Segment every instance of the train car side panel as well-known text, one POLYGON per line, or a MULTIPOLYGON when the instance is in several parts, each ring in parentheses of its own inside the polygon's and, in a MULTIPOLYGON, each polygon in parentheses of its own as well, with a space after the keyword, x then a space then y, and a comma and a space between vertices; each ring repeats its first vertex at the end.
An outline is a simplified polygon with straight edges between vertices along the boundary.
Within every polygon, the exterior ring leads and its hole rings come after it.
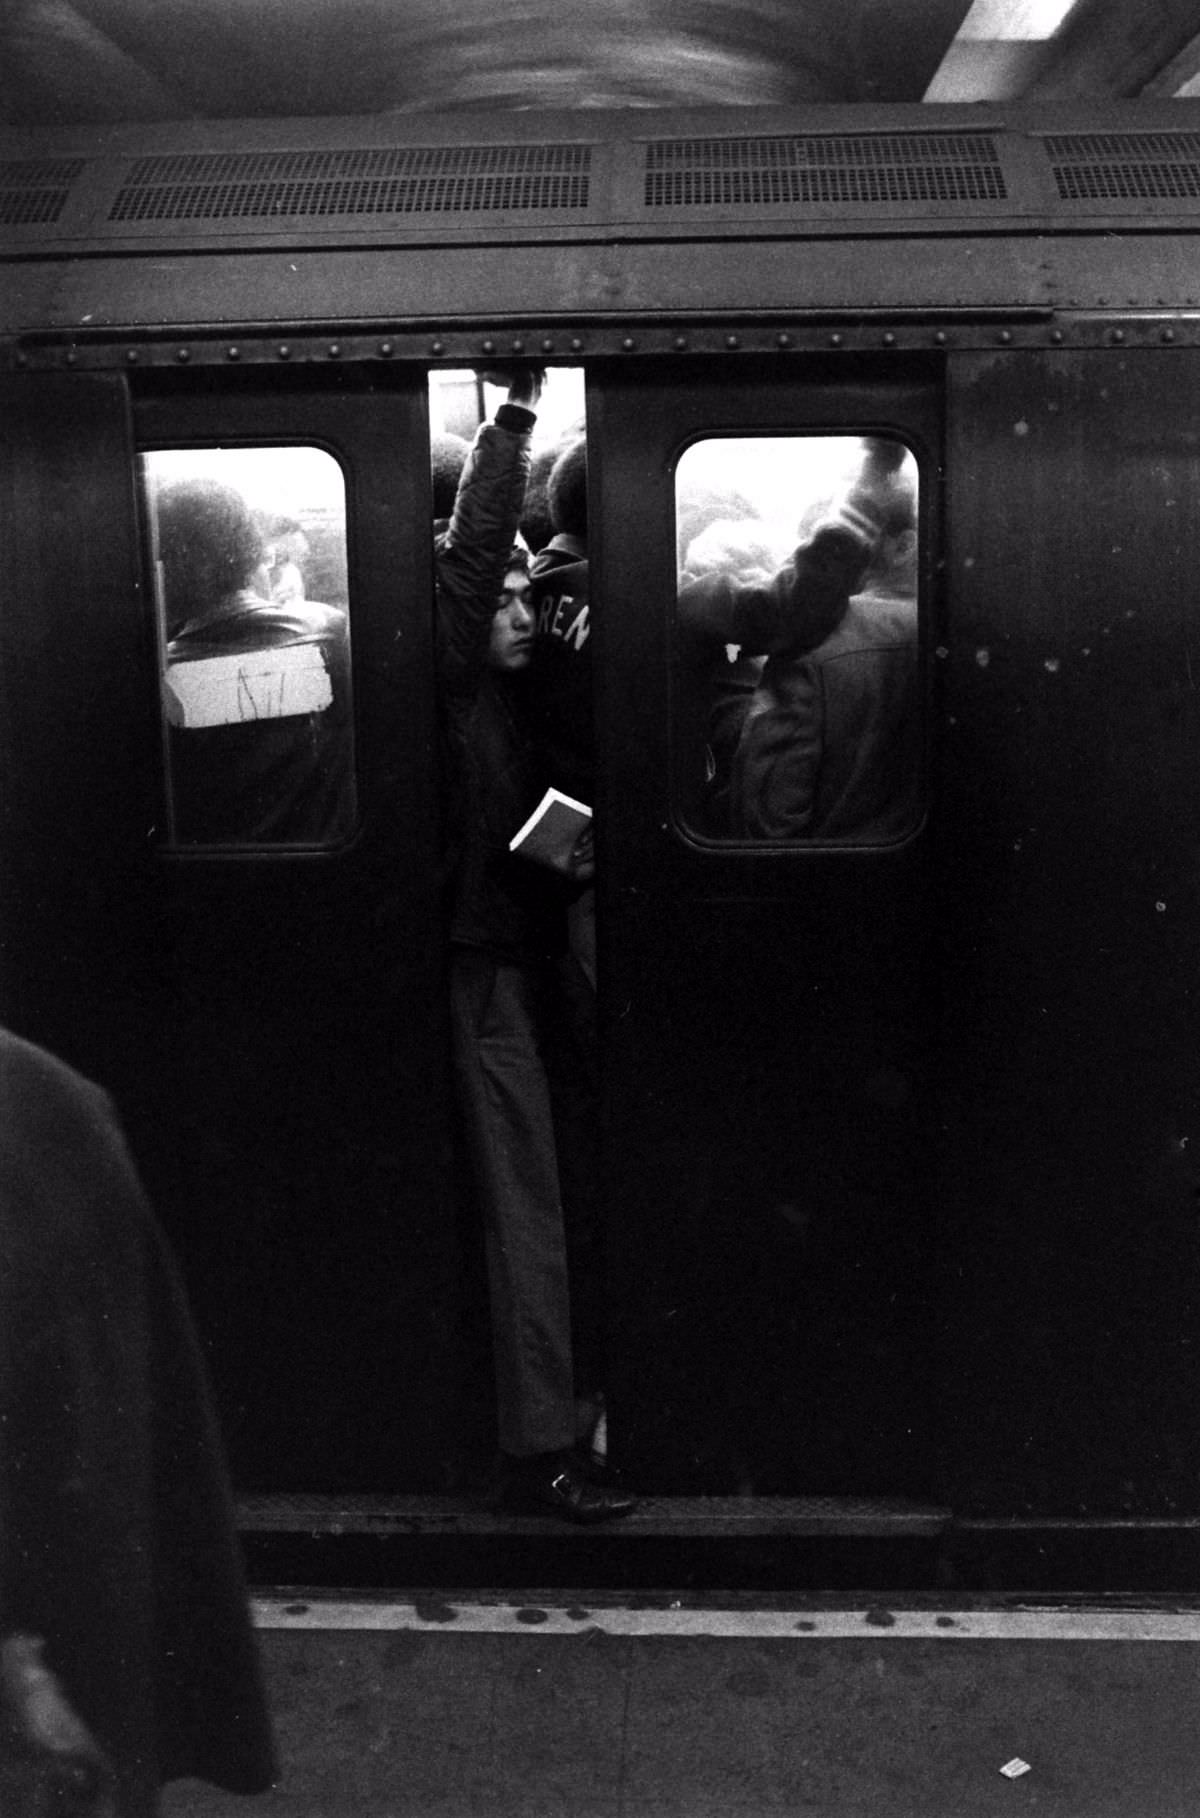
MULTIPOLYGON (((826 447, 831 461, 862 435, 893 436, 920 461, 927 547, 933 547, 939 447, 937 369, 858 366, 839 384, 821 362, 798 362, 701 378, 685 366, 604 373, 594 409, 601 453, 599 622, 604 690, 599 705, 605 771, 600 811, 609 1079, 609 1186, 615 1315, 621 1333, 614 1431, 637 1481, 668 1491, 924 1495, 929 1488, 932 1403, 925 1380, 925 1080, 930 978, 927 957, 930 846, 918 820, 903 840, 739 840, 697 829, 681 768, 689 687, 679 669, 674 536, 682 521, 680 478, 690 451, 734 438, 720 486, 733 495, 748 484, 735 452, 762 437, 779 467, 826 447)), ((806 498, 800 487, 783 508, 793 547, 806 498)))
POLYGON ((89 1072, 112 1059, 117 1042, 110 1023, 115 1006, 125 1003, 136 1018, 142 970, 128 943, 127 923, 145 907, 138 871, 154 812, 153 786, 146 777, 155 737, 140 684, 148 648, 142 619, 127 389, 121 375, 13 376, 0 379, 0 457, 4 497, 0 520, 5 599, 0 621, 3 658, 4 970, 7 1016, 89 1072))
MULTIPOLYGON (((5 645, 6 962, 23 1031, 60 1050, 115 1094, 151 1192, 176 1247, 207 1348, 238 1482, 251 1489, 443 1488, 487 1413, 486 1367, 463 1358, 463 1279, 446 1090, 439 911, 437 739, 433 680, 426 393, 421 375, 365 391, 353 381, 143 385, 131 400, 125 375, 8 380, 5 645), (153 511, 141 513, 135 487, 140 461, 258 462, 266 484, 297 449, 339 468, 345 524, 310 523, 313 600, 348 587, 358 800, 355 823, 313 847, 228 836, 173 839, 154 586, 153 511)), ((278 725, 252 702, 238 736, 278 725)))
POLYGON ((943 652, 947 694, 938 825, 943 858, 938 923, 943 1055, 938 1190, 949 1256, 946 1463, 955 1507, 999 1512, 1174 1514, 1196 1510, 1196 1119, 1198 1114, 1196 809, 1200 754, 1194 607, 1200 504, 1195 352, 984 354, 951 362, 947 483, 949 635, 943 652))

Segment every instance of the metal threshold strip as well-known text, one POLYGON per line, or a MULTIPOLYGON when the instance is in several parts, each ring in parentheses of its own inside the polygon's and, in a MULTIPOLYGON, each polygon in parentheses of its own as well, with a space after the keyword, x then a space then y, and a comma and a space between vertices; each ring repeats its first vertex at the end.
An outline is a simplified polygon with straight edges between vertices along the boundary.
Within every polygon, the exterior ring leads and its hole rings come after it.
POLYGON ((632 1540, 650 1537, 680 1538, 875 1537, 890 1539, 937 1537, 949 1527, 952 1513, 946 1508, 896 1499, 839 1497, 646 1497, 631 1516, 598 1529, 572 1530, 556 1519, 510 1514, 481 1497, 354 1495, 341 1496, 265 1495, 238 1498, 236 1522, 241 1533, 319 1537, 386 1536, 479 1536, 540 1532, 558 1535, 586 1532, 595 1537, 632 1540))

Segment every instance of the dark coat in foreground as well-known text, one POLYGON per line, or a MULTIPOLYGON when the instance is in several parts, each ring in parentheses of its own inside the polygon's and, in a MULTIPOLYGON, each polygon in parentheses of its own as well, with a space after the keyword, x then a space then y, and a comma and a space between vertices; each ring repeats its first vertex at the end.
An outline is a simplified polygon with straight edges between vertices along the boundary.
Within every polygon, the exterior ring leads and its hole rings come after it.
POLYGON ((166 1243, 148 1208, 107 1097, 50 1056, 0 1029, 0 1633, 43 1638, 44 1660, 115 1770, 116 1810, 125 1818, 154 1813, 159 1785, 176 1777, 199 1777, 238 1792, 264 1791, 274 1775, 274 1758, 218 1432, 187 1307, 166 1243))

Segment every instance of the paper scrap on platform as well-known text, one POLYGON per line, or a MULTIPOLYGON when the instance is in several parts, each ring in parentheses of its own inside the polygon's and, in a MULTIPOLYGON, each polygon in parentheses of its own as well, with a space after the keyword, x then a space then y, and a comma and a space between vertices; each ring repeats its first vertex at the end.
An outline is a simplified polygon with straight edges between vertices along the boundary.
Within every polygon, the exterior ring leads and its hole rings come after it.
POLYGON ((1000 1768, 999 1772, 1007 1778, 1015 1779, 1031 1771, 1031 1764, 1016 1756, 1000 1768))

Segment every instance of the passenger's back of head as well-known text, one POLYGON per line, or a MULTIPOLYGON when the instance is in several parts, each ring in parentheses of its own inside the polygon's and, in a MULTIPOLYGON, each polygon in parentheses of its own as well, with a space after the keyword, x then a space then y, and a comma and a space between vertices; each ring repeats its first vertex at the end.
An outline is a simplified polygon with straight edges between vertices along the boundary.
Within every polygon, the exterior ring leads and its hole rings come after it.
POLYGON ((555 531, 550 511, 548 492, 549 476, 562 451, 560 442, 538 450, 532 457, 520 524, 520 532, 533 555, 537 555, 550 543, 555 531))
POLYGON ((449 432, 431 437, 431 468, 433 515, 436 527, 442 527, 452 516, 456 494, 463 469, 470 451, 470 443, 461 436, 449 432))
POLYGON ((568 534, 585 541, 588 527, 587 484, 587 446, 585 437, 580 436, 569 444, 558 456, 549 474, 547 488, 550 517, 556 534, 568 534))
POLYGON ((264 538, 243 496, 236 489, 212 478, 199 477, 177 481, 163 488, 157 499, 158 554, 164 569, 168 635, 173 637, 183 624, 248 586, 265 557, 264 538))

